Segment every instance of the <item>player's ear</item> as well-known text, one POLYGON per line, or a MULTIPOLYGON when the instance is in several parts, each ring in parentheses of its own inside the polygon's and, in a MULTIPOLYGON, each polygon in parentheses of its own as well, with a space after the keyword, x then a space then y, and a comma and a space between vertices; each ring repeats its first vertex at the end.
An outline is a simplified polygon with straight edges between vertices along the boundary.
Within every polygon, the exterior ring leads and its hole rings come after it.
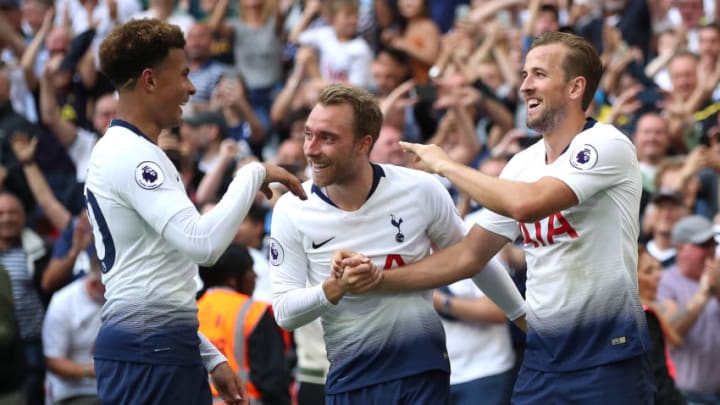
POLYGON ((358 143, 359 147, 359 152, 363 153, 364 154, 369 154, 372 148, 373 144, 373 140, 371 135, 367 134, 365 134, 358 143))
POLYGON ((572 79, 571 80, 569 88, 569 94, 571 98, 575 98, 582 99, 585 90, 586 84, 586 80, 583 76, 579 76, 572 79))
POLYGON ((153 70, 150 68, 145 68, 141 73, 139 81, 140 85, 147 91, 154 91, 156 83, 153 70))

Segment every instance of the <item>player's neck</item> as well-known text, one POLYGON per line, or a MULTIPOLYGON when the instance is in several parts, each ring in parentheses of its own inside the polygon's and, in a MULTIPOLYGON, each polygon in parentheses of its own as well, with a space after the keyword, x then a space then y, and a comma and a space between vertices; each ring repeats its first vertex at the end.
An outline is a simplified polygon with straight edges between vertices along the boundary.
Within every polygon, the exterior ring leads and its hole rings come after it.
POLYGON ((373 184, 373 170, 369 162, 365 162, 357 171, 355 176, 342 183, 337 183, 327 186, 325 191, 332 202, 339 208, 345 211, 355 211, 361 208, 364 203, 366 202, 373 184))
POLYGON ((570 143, 583 129, 585 125, 585 118, 584 114, 570 113, 557 127, 542 134, 545 143, 546 155, 546 160, 548 164, 553 163, 567 148, 570 143))
POLYGON ((114 118, 125 121, 131 124, 137 128, 156 145, 161 129, 151 118, 148 114, 148 109, 143 103, 139 103, 132 97, 121 98, 114 118))

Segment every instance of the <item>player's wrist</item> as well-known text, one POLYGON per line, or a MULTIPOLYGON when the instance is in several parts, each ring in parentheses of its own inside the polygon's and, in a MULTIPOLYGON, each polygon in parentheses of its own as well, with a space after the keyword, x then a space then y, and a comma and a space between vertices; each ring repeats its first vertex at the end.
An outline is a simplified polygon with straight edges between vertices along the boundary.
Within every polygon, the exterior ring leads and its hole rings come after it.
POLYGON ((82 377, 86 378, 93 377, 94 377, 94 369, 93 365, 87 365, 82 367, 82 377))
POLYGON ((343 283, 342 279, 336 278, 333 274, 323 282, 322 288, 326 298, 331 304, 336 305, 339 301, 345 294, 347 291, 347 286, 343 286, 344 282, 343 283))

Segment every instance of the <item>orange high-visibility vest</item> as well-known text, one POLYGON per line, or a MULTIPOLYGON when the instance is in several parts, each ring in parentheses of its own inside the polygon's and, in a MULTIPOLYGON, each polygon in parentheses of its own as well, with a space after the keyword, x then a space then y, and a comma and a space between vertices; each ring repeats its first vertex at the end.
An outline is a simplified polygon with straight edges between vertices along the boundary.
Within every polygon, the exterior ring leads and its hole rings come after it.
MULTIPOLYGON (((227 289, 210 289, 198 300, 198 309, 199 329, 227 359, 230 366, 246 383, 249 396, 256 399, 261 399, 261 394, 249 379, 248 338, 265 312, 269 307, 267 303, 252 300, 249 296, 227 289), (242 332, 242 338, 235 335, 242 332)), ((213 396, 218 397, 218 391, 211 385, 213 396)))

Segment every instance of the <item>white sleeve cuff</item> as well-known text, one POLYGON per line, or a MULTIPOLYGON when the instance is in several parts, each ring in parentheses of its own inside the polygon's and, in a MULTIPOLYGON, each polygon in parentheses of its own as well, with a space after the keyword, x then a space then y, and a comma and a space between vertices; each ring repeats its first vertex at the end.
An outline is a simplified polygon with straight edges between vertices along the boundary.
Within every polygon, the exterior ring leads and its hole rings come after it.
POLYGON ((472 280, 483 292, 490 299, 503 310, 511 321, 514 321, 525 314, 525 302, 510 276, 500 261, 495 258, 493 258, 482 271, 473 276, 472 280))
POLYGON ((226 357, 220 353, 220 352, 202 333, 198 332, 198 335, 200 339, 200 352, 202 361, 204 365, 208 372, 211 372, 220 364, 227 361, 226 357))

